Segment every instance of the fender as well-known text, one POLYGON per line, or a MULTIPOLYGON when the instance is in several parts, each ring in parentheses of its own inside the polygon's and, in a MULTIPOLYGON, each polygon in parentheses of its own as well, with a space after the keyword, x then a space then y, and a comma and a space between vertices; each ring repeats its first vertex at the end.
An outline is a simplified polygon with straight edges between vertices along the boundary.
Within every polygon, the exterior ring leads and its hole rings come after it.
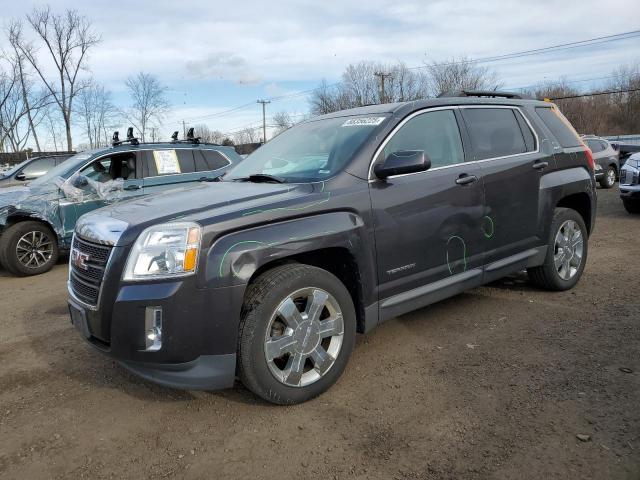
MULTIPOLYGON (((593 221, 595 216, 596 206, 596 196, 595 181, 589 171, 583 167, 574 167, 551 172, 542 176, 540 180, 540 189, 538 218, 543 221, 551 217, 553 210, 561 199, 574 194, 582 193, 587 194, 591 199, 591 217, 590 222, 586 222, 590 232, 592 231, 593 221)), ((550 226, 547 223, 539 225, 539 230, 545 232, 545 238, 547 238, 550 226)))
POLYGON ((364 221, 354 213, 338 211, 264 225, 235 232, 219 237, 206 252, 204 279, 204 288, 213 288, 246 285, 257 270, 269 263, 297 255, 319 250, 338 247, 347 249, 355 259, 363 285, 363 292, 374 292, 375 271, 370 267, 375 264, 373 253, 372 236, 368 235, 364 221))
POLYGON ((38 212, 31 210, 21 209, 12 207, 8 207, 4 212, 0 210, 0 230, 5 230, 10 225, 19 221, 26 220, 33 220, 41 222, 47 225, 53 231, 57 238, 59 249, 65 249, 70 247, 65 243, 64 232, 64 227, 60 221, 60 217, 58 213, 58 208, 57 203, 54 209, 46 202, 42 202, 43 209, 38 212))

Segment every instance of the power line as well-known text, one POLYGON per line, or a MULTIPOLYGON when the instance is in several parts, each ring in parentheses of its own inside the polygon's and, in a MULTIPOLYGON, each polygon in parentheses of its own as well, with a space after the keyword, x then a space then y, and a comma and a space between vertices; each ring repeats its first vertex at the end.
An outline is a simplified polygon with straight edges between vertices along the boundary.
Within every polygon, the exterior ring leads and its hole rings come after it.
POLYGON ((614 94, 624 93, 628 93, 640 91, 640 88, 634 88, 636 89, 631 89, 612 91, 595 92, 584 94, 574 95, 561 97, 549 98, 549 100, 559 100, 577 98, 594 96, 614 94))

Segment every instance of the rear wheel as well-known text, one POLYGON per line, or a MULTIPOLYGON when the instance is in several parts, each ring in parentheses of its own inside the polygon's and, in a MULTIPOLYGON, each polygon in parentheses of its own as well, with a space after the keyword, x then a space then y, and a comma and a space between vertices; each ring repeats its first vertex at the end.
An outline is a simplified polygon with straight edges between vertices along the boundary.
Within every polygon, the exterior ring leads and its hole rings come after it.
POLYGON ((244 385, 257 395, 270 402, 280 404, 292 404, 304 402, 322 393, 335 383, 345 368, 355 342, 355 311, 350 294, 340 280, 327 271, 307 265, 290 264, 275 268, 262 274, 248 288, 243 307, 239 335, 239 376, 244 385))
POLYGON ((616 180, 616 170, 614 166, 609 166, 606 170, 602 178, 599 182, 602 188, 608 189, 612 188, 615 184, 616 180))
POLYGON ((635 201, 624 199, 623 198, 623 203, 624 207, 628 213, 633 214, 640 214, 640 201, 637 200, 635 201))
POLYGON ((6 229, 0 238, 0 261, 7 270, 15 275, 22 276, 27 276, 40 274, 49 270, 56 264, 59 254, 56 236, 48 226, 36 221, 23 221, 15 224, 6 229))
POLYGON ((586 264, 588 248, 588 233, 583 219, 579 213, 574 210, 566 208, 556 208, 553 216, 546 258, 543 265, 527 269, 529 277, 533 284, 546 290, 561 291, 572 288, 579 280, 586 264))

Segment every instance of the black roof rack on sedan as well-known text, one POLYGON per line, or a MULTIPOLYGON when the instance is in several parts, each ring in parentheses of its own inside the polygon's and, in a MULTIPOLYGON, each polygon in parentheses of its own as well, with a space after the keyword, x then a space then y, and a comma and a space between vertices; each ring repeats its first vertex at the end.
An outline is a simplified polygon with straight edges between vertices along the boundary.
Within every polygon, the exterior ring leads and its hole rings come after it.
POLYGON ((438 94, 438 98, 457 97, 486 97, 497 98, 520 99, 531 99, 532 97, 524 94, 512 92, 496 91, 484 91, 464 90, 462 91, 453 91, 445 92, 439 95, 438 94))
POLYGON ((138 139, 133 136, 133 127, 129 127, 127 130, 127 135, 126 140, 119 140, 119 131, 114 131, 112 139, 112 146, 116 146, 120 145, 124 143, 129 143, 132 145, 139 145, 138 139))

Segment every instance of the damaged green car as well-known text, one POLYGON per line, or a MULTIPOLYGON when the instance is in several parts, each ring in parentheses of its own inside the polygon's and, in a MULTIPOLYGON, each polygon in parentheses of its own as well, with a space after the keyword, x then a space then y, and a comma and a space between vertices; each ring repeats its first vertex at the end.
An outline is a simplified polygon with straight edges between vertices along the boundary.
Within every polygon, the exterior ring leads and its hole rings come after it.
POLYGON ((69 250, 76 221, 83 214, 112 203, 199 182, 214 181, 232 166, 242 160, 232 147, 200 143, 196 140, 159 143, 138 143, 134 138, 111 147, 82 152, 70 158, 27 186, 11 187, 0 190, 0 262, 5 269, 15 275, 26 276, 44 273, 55 265, 59 256, 69 250))

